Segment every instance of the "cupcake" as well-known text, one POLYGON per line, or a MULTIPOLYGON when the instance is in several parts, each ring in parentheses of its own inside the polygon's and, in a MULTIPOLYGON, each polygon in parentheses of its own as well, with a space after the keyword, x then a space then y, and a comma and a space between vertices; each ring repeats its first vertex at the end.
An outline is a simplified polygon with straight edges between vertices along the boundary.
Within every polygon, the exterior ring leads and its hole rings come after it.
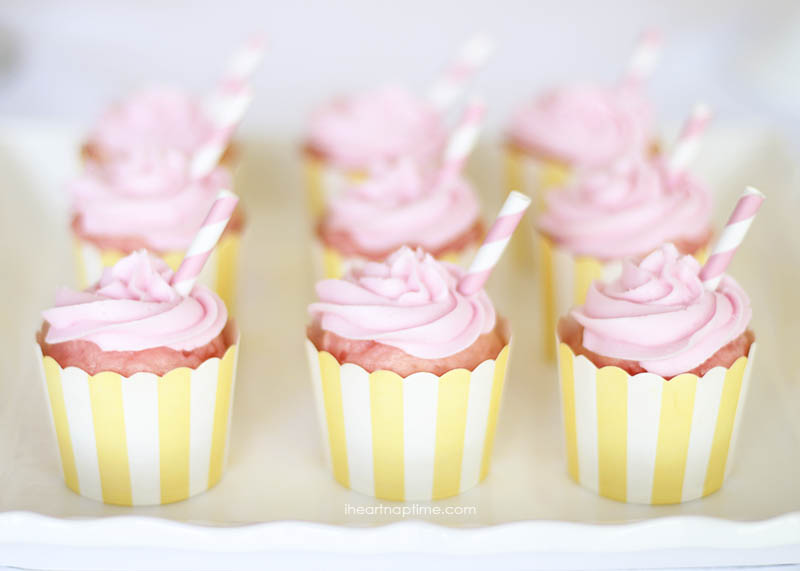
POLYGON ((184 298, 169 284, 173 273, 161 259, 138 250, 105 269, 99 282, 84 291, 58 290, 54 307, 43 312, 44 323, 36 338, 54 423, 65 481, 70 490, 92 499, 118 505, 153 505, 178 501, 207 490, 220 480, 225 463, 239 336, 222 300, 209 289, 198 285, 184 298))
MULTIPOLYGON (((71 228, 74 239, 77 267, 81 288, 99 280, 104 268, 112 265, 128 254, 142 248, 155 253, 176 269, 219 190, 232 187, 232 176, 227 168, 219 166, 203 177, 195 178, 190 175, 188 157, 176 150, 137 152, 123 160, 104 164, 88 164, 84 172, 68 185, 71 202, 71 228)), ((221 240, 201 274, 201 281, 216 291, 230 308, 234 304, 239 244, 245 218, 241 210, 236 210, 221 240)))
POLYGON ((446 128, 439 110, 427 100, 399 87, 386 87, 336 99, 320 107, 312 116, 304 150, 310 210, 315 219, 323 212, 331 199, 339 194, 348 184, 363 178, 375 164, 390 164, 402 158, 411 158, 422 163, 433 164, 438 158, 446 138, 446 128))
MULTIPOLYGON (((201 148, 212 140, 219 131, 210 112, 199 98, 178 89, 167 87, 153 87, 135 93, 129 97, 110 106, 91 129, 81 148, 81 154, 86 164, 105 163, 122 160, 144 153, 175 150, 191 157, 201 148)), ((222 158, 223 163, 231 164, 236 153, 232 143, 226 150, 222 158)))
POLYGON ((718 491, 730 469, 755 348, 754 334, 748 328, 752 313, 748 296, 732 278, 724 276, 716 290, 706 290, 698 276, 701 265, 691 256, 681 255, 675 246, 668 243, 638 262, 626 261, 619 279, 609 282, 594 281, 585 302, 558 323, 560 378, 569 475, 577 482, 605 497, 635 503, 657 504, 680 503, 718 491))
POLYGON ((369 262, 348 272, 342 279, 321 281, 317 286, 318 302, 310 304, 311 323, 307 330, 307 346, 316 399, 334 477, 341 485, 365 494, 389 500, 428 500, 454 496, 478 484, 487 475, 509 350, 509 336, 504 321, 496 316, 492 303, 484 291, 465 297, 456 288, 464 270, 421 251, 404 247, 389 256, 384 263, 369 262))
POLYGON ((459 175, 445 179, 440 172, 422 168, 409 159, 404 159, 391 166, 375 167, 369 177, 362 182, 349 185, 340 195, 332 199, 317 228, 322 274, 327 278, 340 278, 352 265, 369 261, 381 261, 401 246, 421 247, 435 257, 464 265, 471 258, 483 235, 483 228, 480 218, 478 201, 474 190, 467 180, 459 175))
POLYGON ((553 356, 552 337, 556 319, 574 305, 582 303, 591 282, 596 279, 612 280, 620 274, 623 258, 644 256, 665 242, 673 242, 681 253, 693 255, 703 261, 711 236, 711 195, 707 186, 687 172, 672 172, 661 158, 639 157, 624 160, 604 169, 588 172, 572 185, 547 195, 545 211, 538 217, 540 252, 538 257, 544 302, 546 354, 553 356))

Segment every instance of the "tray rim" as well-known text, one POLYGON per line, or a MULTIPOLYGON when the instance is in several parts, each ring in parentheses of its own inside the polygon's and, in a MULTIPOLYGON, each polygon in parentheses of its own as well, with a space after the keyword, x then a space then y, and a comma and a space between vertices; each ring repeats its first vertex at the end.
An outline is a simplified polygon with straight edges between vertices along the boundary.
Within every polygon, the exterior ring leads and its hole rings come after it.
POLYGON ((452 527, 419 520, 410 520, 364 526, 341 525, 294 520, 221 525, 173 520, 149 516, 129 515, 83 518, 59 518, 28 511, 0 512, 0 545, 25 545, 35 548, 43 545, 80 547, 182 549, 213 553, 240 552, 287 552, 332 553, 347 555, 373 555, 387 553, 421 553, 441 555, 485 555, 517 553, 628 553, 688 549, 747 550, 790 548, 800 562, 800 511, 786 513, 768 519, 744 521, 702 516, 670 516, 624 523, 591 523, 550 520, 528 520, 473 527, 452 527))

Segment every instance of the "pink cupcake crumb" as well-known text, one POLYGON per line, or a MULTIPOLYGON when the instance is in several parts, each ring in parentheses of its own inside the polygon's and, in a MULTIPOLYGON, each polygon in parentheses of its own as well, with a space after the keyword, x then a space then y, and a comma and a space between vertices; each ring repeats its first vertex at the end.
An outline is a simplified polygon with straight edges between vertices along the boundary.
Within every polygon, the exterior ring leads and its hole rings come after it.
POLYGON ((316 321, 307 327, 307 337, 314 345, 318 351, 327 351, 341 364, 350 363, 358 365, 370 373, 379 370, 390 370, 403 377, 419 372, 428 372, 438 376, 451 370, 460 368, 472 371, 484 361, 496 358, 508 341, 509 337, 506 324, 498 318, 498 325, 491 331, 482 335, 469 347, 455 354, 439 359, 426 359, 413 356, 400 349, 370 340, 357 340, 347 339, 329 331, 323 330, 316 321))
POLYGON ((94 342, 82 340, 74 340, 53 344, 49 344, 44 341, 49 327, 45 322, 36 337, 44 356, 52 357, 62 368, 76 367, 91 375, 106 371, 114 372, 126 377, 141 372, 147 372, 161 376, 174 369, 184 367, 195 369, 208 359, 215 358, 222 358, 227 350, 236 340, 235 326, 229 322, 219 335, 206 344, 189 351, 179 351, 164 346, 137 351, 104 351, 94 342))
MULTIPOLYGON (((631 375, 647 372, 638 362, 604 356, 586 349, 583 345, 583 328, 572 316, 565 316, 558 323, 558 336, 560 341, 567 344, 572 350, 575 355, 583 355, 597 367, 614 366, 621 368, 631 375)), ((691 370, 685 372, 701 377, 714 368, 719 366, 728 368, 739 358, 748 354, 750 347, 755 340, 754 334, 750 329, 746 331, 723 347, 703 363, 691 370)))

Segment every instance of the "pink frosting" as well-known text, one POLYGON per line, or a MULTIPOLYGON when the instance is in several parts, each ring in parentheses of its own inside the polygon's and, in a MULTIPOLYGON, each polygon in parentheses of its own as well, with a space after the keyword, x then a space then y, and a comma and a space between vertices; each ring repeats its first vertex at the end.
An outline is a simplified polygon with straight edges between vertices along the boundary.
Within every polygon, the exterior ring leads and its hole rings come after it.
POLYGON ((55 306, 43 312, 43 317, 50 325, 44 342, 52 344, 76 340, 92 341, 104 351, 137 351, 159 347, 166 347, 180 351, 189 351, 208 344, 220 334, 227 321, 227 310, 220 298, 204 286, 195 286, 189 296, 183 298, 169 283, 173 273, 163 261, 142 250, 132 253, 104 271, 99 283, 83 292, 62 288, 57 292, 55 306))
POLYGON ((667 241, 701 241, 708 235, 711 212, 711 194, 707 187, 688 174, 669 173, 661 162, 653 159, 632 158, 621 161, 606 169, 599 169, 582 176, 569 188, 547 194, 547 207, 538 222, 539 228, 558 244, 576 254, 591 256, 606 260, 646 254, 667 241))
POLYGON ((98 165, 90 164, 81 176, 68 185, 74 213, 78 215, 81 230, 90 236, 141 237, 151 249, 161 252, 182 250, 188 247, 220 189, 231 187, 232 177, 227 169, 219 166, 203 179, 192 179, 189 174, 187 157, 178 151, 150 151, 133 153, 125 160, 98 165))
POLYGON ((596 86, 574 86, 546 92, 519 110, 513 117, 509 134, 512 141, 525 149, 574 166, 602 166, 627 155, 639 153, 650 141, 652 125, 652 109, 639 89, 631 86, 617 86, 608 88, 596 86))
POLYGON ((165 86, 141 91, 107 109, 89 135, 88 144, 97 147, 103 157, 119 158, 134 151, 175 149, 190 155, 214 134, 214 126, 204 111, 198 99, 182 91, 165 86))
POLYGON ((393 166, 377 168, 372 176, 364 182, 349 188, 332 202, 324 223, 328 231, 346 232, 361 252, 370 253, 386 252, 405 244, 413 244, 434 252, 466 233, 476 224, 479 214, 479 205, 473 189, 465 179, 459 178, 447 185, 435 185, 437 174, 424 175, 411 160, 403 160, 393 166))
POLYGON ((464 296, 457 291, 457 283, 464 271, 453 264, 438 261, 420 249, 414 251, 404 246, 381 263, 370 262, 354 269, 342 279, 320 281, 316 288, 320 301, 309 306, 309 311, 314 319, 319 319, 321 328, 348 339, 371 340, 400 349, 413 356, 428 359, 439 359, 455 354, 471 346, 481 334, 493 331, 496 317, 491 301, 483 290, 471 296, 464 296))
POLYGON ((446 137, 446 131, 439 113, 426 101, 401 88, 387 87, 352 96, 336 99, 316 111, 312 117, 308 142, 309 147, 341 167, 353 169, 365 169, 377 162, 393 161, 406 156, 412 156, 420 160, 430 160, 440 152, 446 137))
POLYGON ((593 282, 583 306, 573 310, 572 315, 584 327, 583 344, 589 350, 604 356, 638 362, 646 371, 667 377, 690 371, 710 358, 719 350, 744 332, 752 316, 749 297, 731 277, 724 276, 718 288, 714 292, 706 290, 698 276, 700 265, 692 256, 680 256, 673 244, 667 244, 637 263, 626 261, 620 278, 610 283, 593 282))

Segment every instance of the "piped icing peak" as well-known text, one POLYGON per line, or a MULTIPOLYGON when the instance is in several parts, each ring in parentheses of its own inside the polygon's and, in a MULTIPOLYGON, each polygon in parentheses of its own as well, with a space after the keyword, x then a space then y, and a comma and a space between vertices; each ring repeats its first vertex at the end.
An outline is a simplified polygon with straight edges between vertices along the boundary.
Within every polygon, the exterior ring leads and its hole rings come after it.
POLYGON ((669 241, 701 242, 708 235, 712 205, 710 190, 690 174, 669 172, 661 160, 642 157, 631 157, 620 161, 605 169, 592 170, 580 175, 570 187, 546 195, 547 207, 537 222, 540 230, 562 247, 573 253, 608 260, 645 254, 669 241))
POLYGON ((208 175, 197 179, 190 176, 188 156, 175 150, 150 150, 131 153, 125 160, 101 164, 89 164, 84 173, 68 185, 73 212, 78 218, 79 229, 84 235, 102 237, 141 237, 150 249, 160 252, 184 250, 189 245, 220 188, 231 188, 232 178, 227 168, 219 166, 208 175))
POLYGON ((91 341, 105 351, 137 351, 159 347, 166 347, 180 351, 189 351, 207 344, 219 335, 227 321, 227 309, 218 296, 203 286, 195 286, 189 296, 181 297, 169 283, 173 273, 163 261, 143 251, 137 251, 122 259, 113 266, 105 269, 99 283, 82 292, 62 288, 57 291, 55 306, 42 312, 43 318, 50 325, 44 342, 52 344, 76 340, 91 341))
POLYGON ((457 284, 464 271, 453 264, 438 261, 420 249, 414 251, 404 246, 381 263, 370 262, 354 267, 340 280, 321 280, 316 288, 319 301, 308 306, 313 319, 318 320, 321 328, 347 339, 370 340, 397 348, 413 356, 428 359, 439 359, 458 353, 473 344, 480 335, 492 331, 495 326, 496 317, 493 305, 483 290, 469 297, 458 293, 457 284))
POLYGON ((473 189, 465 179, 458 177, 445 184, 438 184, 438 172, 425 172, 411 160, 405 159, 393 165, 376 166, 368 179, 347 189, 332 201, 323 222, 322 232, 330 237, 340 234, 348 238, 360 253, 369 255, 390 252, 402 245, 410 244, 435 253, 455 242, 474 228, 479 218, 479 205, 473 189))
POLYGON ((579 167, 600 167, 626 156, 639 153, 650 142, 653 121, 651 108, 639 87, 628 85, 608 87, 588 85, 577 85, 547 91, 517 111, 512 120, 509 136, 516 145, 555 160, 579 167))
POLYGON ((121 159, 131 153, 152 150, 174 149, 191 155, 214 135, 215 128, 198 99, 181 90, 169 87, 152 87, 140 91, 110 106, 92 129, 87 142, 104 159, 121 159))
POLYGON ((393 161, 408 156, 423 160, 433 159, 440 151, 446 138, 446 130, 438 111, 425 100, 400 87, 386 87, 336 99, 317 110, 312 116, 308 141, 310 149, 342 167, 354 169, 366 169, 376 163, 393 161))
POLYGON ((584 327, 583 344, 588 350, 607 357, 636 361, 647 371, 667 377, 693 370, 746 330, 752 315, 749 298, 732 278, 725 276, 715 291, 705 290, 698 276, 700 265, 692 256, 680 256, 674 245, 666 244, 637 263, 630 260, 624 261, 621 277, 611 283, 595 282, 590 286, 584 305, 573 310, 572 315, 584 327))

